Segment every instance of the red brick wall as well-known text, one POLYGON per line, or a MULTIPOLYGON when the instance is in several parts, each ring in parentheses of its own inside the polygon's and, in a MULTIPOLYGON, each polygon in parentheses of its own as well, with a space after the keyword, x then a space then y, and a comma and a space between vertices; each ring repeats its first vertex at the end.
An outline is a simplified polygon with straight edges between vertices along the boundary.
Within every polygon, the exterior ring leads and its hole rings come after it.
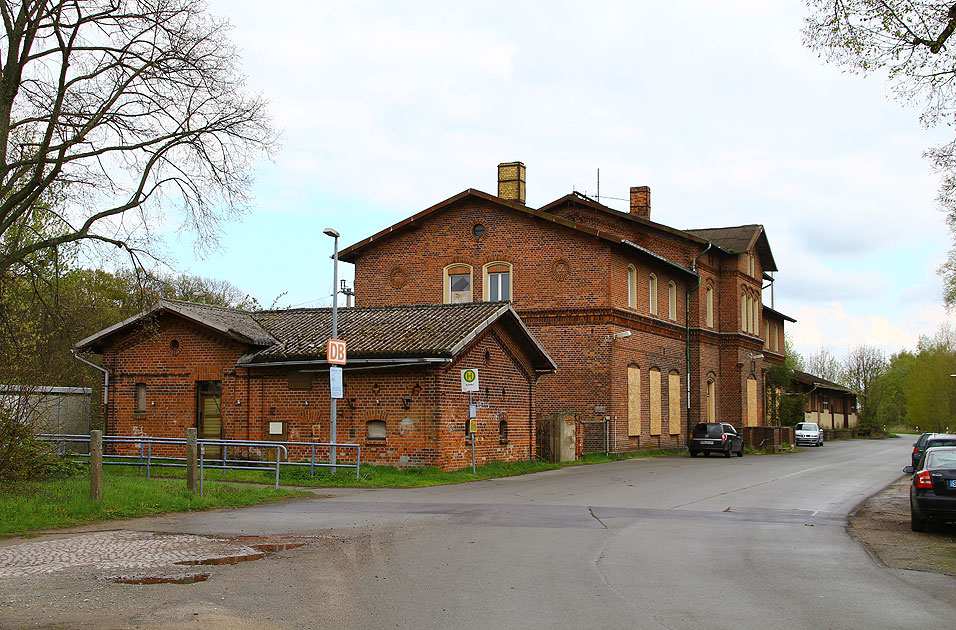
MULTIPOLYGON (((572 203, 551 209, 552 214, 624 237, 683 267, 696 258, 701 285, 668 265, 557 224, 533 218, 483 200, 468 198, 425 219, 412 230, 402 231, 364 249, 355 264, 356 301, 359 306, 443 302, 443 268, 453 263, 465 263, 473 267, 473 299, 482 300, 482 264, 502 260, 513 264, 513 305, 558 365, 558 374, 541 377, 536 411, 545 416, 562 411, 572 412, 581 421, 608 419, 612 429, 611 451, 659 445, 657 435, 648 443, 649 425, 639 440, 627 436, 626 366, 631 361, 642 368, 644 406, 648 406, 648 367, 661 367, 664 428, 660 446, 677 446, 686 440, 687 425, 706 419, 706 382, 709 375, 716 381, 717 420, 741 425, 746 401, 746 377, 751 373, 749 355, 762 352, 763 321, 758 322, 757 334, 742 333, 739 298, 745 289, 760 296, 762 271, 757 258, 753 276, 748 274, 746 256, 713 249, 702 255, 706 246, 658 227, 572 203), (681 384, 681 435, 672 437, 668 433, 668 377, 670 370, 679 372, 681 384), (637 268, 637 308, 628 309, 627 264, 637 268), (658 316, 649 315, 649 273, 657 275, 658 316), (714 288, 714 327, 706 327, 706 285, 714 288), (690 317, 690 412, 687 407, 686 323, 690 317), (676 319, 668 317, 668 283, 676 283, 676 319), (614 356, 604 338, 625 329, 633 331, 632 337, 614 341, 614 356), (483 224, 488 232, 479 240, 471 234, 475 223, 483 224)), ((763 364, 758 358, 753 372, 758 379, 758 401, 763 401, 763 364)))
MULTIPOLYGON (((460 392, 460 369, 478 368, 481 391, 472 396, 478 406, 477 463, 525 460, 533 456, 534 379, 530 362, 513 336, 498 323, 477 338, 452 364, 377 370, 344 371, 344 398, 337 402, 337 441, 361 444, 363 462, 401 466, 432 465, 454 470, 471 464, 471 448, 465 434, 469 395, 460 392), (385 421, 386 440, 368 439, 369 421, 385 421), (499 434, 501 420, 506 421, 506 435, 499 434)), ((289 389, 289 376, 298 370, 285 367, 235 368, 235 362, 248 349, 167 314, 135 334, 104 350, 104 366, 112 372, 108 434, 126 436, 185 437, 187 427, 197 427, 197 380, 222 381, 221 409, 224 439, 306 442, 330 442, 330 399, 328 370, 311 372, 311 385, 304 389, 289 389), (147 383, 146 412, 135 412, 136 383, 147 383), (283 422, 283 435, 268 435, 269 422, 283 422), (176 353, 169 348, 173 339, 180 343, 176 353)), ((291 448, 291 459, 308 459, 310 447, 291 448)), ((352 461, 354 450, 338 449, 338 461, 352 461)), ((328 461, 328 451, 320 447, 316 452, 317 461, 328 461)), ((266 456, 260 450, 233 455, 266 456)), ((124 452, 136 452, 139 447, 128 447, 124 452)))

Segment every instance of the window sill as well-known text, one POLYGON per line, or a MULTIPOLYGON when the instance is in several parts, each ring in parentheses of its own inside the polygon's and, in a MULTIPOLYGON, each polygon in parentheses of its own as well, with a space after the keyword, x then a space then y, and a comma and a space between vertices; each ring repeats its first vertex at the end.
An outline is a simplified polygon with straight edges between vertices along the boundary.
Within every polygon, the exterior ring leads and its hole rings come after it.
POLYGON ((365 445, 368 447, 384 446, 387 445, 387 438, 368 438, 365 445))

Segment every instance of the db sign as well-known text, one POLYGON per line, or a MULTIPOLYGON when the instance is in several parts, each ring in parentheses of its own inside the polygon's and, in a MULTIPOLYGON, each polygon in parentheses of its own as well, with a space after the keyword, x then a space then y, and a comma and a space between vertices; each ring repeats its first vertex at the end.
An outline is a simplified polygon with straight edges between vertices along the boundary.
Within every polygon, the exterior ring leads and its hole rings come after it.
POLYGON ((461 392, 475 392, 479 391, 479 385, 477 369, 466 369, 461 371, 461 392))
POLYGON ((327 343, 327 359, 330 364, 341 365, 346 365, 346 342, 342 340, 329 339, 327 343))

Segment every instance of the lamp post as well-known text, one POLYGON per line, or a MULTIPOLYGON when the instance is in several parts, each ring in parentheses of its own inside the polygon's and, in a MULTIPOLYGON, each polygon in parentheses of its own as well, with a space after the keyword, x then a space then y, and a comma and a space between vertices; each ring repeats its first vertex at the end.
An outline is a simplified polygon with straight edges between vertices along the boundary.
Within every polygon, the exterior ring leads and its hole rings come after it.
MULTIPOLYGON (((333 271, 333 292, 332 315, 332 339, 338 339, 337 320, 338 254, 338 240, 340 236, 339 232, 332 228, 327 228, 322 232, 326 235, 334 238, 333 271)), ((334 475, 336 471, 335 465, 336 463, 336 449, 334 445, 336 441, 337 420, 336 416, 337 408, 337 399, 331 396, 330 409, 330 443, 333 444, 330 448, 330 459, 331 471, 334 475)))

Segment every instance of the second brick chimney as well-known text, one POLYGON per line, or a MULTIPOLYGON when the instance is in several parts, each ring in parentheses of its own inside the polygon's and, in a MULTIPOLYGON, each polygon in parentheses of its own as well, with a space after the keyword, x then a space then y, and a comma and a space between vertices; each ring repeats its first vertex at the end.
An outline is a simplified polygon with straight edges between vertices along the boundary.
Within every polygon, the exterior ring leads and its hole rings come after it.
POLYGON ((510 162, 498 164, 498 197, 523 204, 525 204, 526 168, 522 162, 510 162))
POLYGON ((651 205, 650 188, 649 186, 630 187, 630 212, 648 219, 650 218, 651 205))

